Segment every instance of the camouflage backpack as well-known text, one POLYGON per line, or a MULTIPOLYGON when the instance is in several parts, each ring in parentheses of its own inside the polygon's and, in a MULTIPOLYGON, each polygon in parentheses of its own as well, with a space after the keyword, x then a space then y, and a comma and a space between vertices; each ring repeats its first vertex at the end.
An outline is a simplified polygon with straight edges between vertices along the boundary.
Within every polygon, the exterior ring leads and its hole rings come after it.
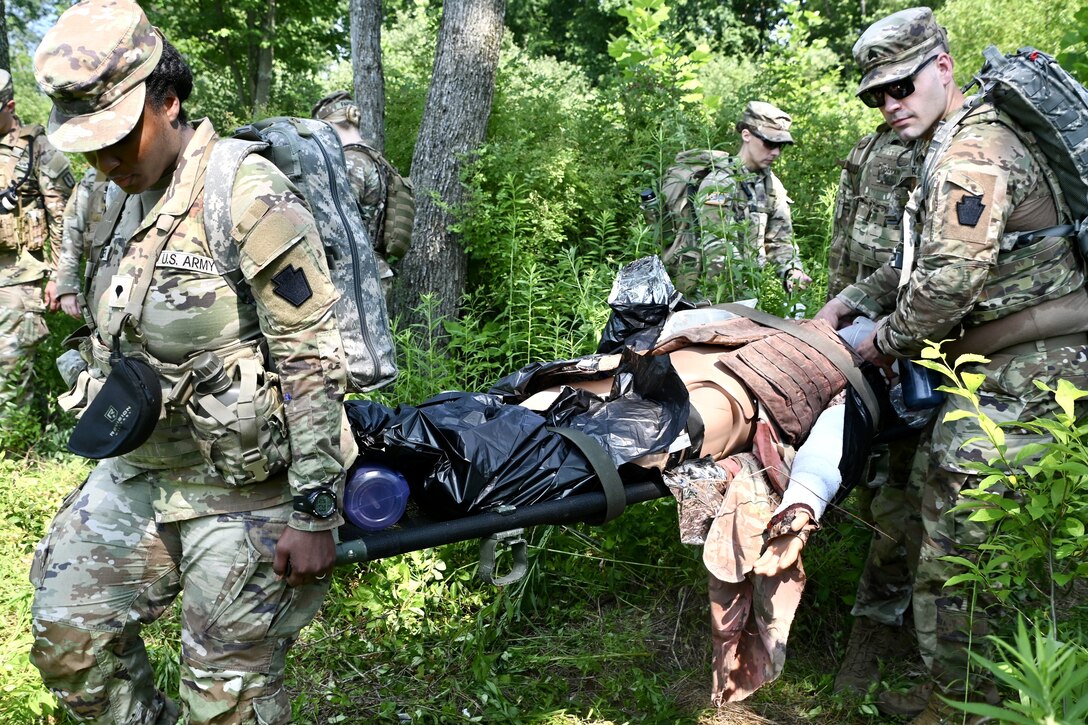
POLYGON ((1023 48, 1015 53, 1004 55, 993 45, 984 50, 985 63, 973 82, 980 85, 981 92, 936 133, 926 158, 922 174, 923 184, 927 185, 938 162, 948 148, 964 117, 986 100, 1017 123, 1009 128, 1031 149, 1037 149, 1045 159, 1044 172, 1058 204, 1063 197, 1073 218, 1073 223, 1047 229, 1020 233, 1020 241, 1049 236, 1076 236, 1082 259, 1088 259, 1088 91, 1057 63, 1054 58, 1033 48, 1023 48))
POLYGON ((732 162, 732 156, 726 151, 696 149, 678 152, 673 165, 668 169, 661 182, 661 196, 665 207, 662 222, 662 240, 668 245, 662 257, 667 266, 685 252, 693 250, 696 246, 698 231, 698 221, 694 204, 695 195, 702 181, 713 169, 728 167, 732 162))
POLYGON ((239 166, 247 155, 257 152, 275 164, 299 190, 313 214, 326 253, 333 282, 342 293, 335 309, 346 357, 348 389, 354 392, 373 390, 392 382, 396 376, 395 351, 376 266, 373 248, 354 199, 340 142, 334 130, 325 122, 295 118, 270 118, 238 129, 232 138, 219 139, 212 150, 205 182, 205 232, 225 280, 243 301, 253 302, 239 268, 239 251, 231 236, 230 197, 239 166))
POLYGON ((364 143, 357 143, 346 144, 345 149, 358 149, 365 153, 380 169, 385 189, 385 196, 382 207, 379 211, 377 227, 381 236, 378 248, 384 250, 385 256, 402 257, 410 247, 415 208, 413 186, 410 178, 402 176, 394 166, 376 149, 364 143))

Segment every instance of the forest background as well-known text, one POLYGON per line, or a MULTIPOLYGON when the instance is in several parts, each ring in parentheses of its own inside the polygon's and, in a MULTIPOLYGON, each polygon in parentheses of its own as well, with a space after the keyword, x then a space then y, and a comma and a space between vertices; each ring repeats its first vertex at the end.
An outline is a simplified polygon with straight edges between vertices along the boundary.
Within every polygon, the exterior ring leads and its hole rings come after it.
MULTIPOLYGON (((785 299, 777 279, 739 263, 735 276, 770 312, 816 311, 824 300, 830 217, 842 159, 857 139, 877 126, 879 114, 856 101, 851 45, 867 23, 910 2, 643 0, 513 0, 491 4, 505 25, 484 141, 456 159, 460 192, 448 238, 465 261, 464 295, 454 299, 402 289, 396 322, 402 375, 382 400, 417 402, 443 389, 478 390, 525 363, 591 353, 607 316, 606 295, 621 264, 661 250, 660 231, 644 223, 637 192, 654 185, 677 151, 688 148, 737 149, 733 125, 747 100, 768 100, 793 115, 795 140, 774 168, 791 195, 796 238, 813 285, 794 299, 785 299)), ((834 696, 830 685, 849 630, 849 610, 870 531, 849 512, 833 512, 805 555, 810 582, 792 636, 785 676, 742 705, 717 711, 708 708, 709 664, 705 574, 697 551, 677 543, 674 508, 663 501, 639 506, 605 527, 543 527, 532 532, 530 573, 520 583, 500 590, 475 580, 475 545, 455 545, 339 570, 323 613, 305 633, 288 672, 297 723, 313 722, 737 722, 880 722, 871 700, 834 696)), ((231 4, 178 0, 144 7, 192 63, 197 82, 188 113, 210 116, 221 133, 258 115, 308 115, 312 102, 333 88, 353 88, 348 16, 366 4, 361 0, 237 0, 231 4)), ((64 722, 28 661, 29 556, 63 495, 85 476, 89 464, 63 452, 70 421, 52 411, 44 426, 33 415, 1 432, 0 473, 0 722, 64 722)), ((968 81, 987 44, 1008 52, 1026 44, 1059 55, 1067 67, 1088 81, 1088 10, 1075 1, 953 0, 933 6, 949 33, 959 81, 968 81)), ((397 167, 413 176, 417 137, 425 116, 442 16, 478 0, 386 1, 380 12, 385 152, 397 167)), ((4 21, 0 61, 13 68, 18 112, 25 122, 45 122, 49 103, 35 89, 29 64, 34 46, 64 4, 40 0, 0 0, 4 21)), ((169 618, 147 631, 161 685, 176 689, 177 620, 169 618)), ((1072 601, 1049 640, 1070 643, 1074 664, 1085 665, 1085 608, 1072 601)), ((72 322, 53 316, 51 338, 39 357, 39 376, 55 394, 61 385, 51 362, 72 322)), ((917 674, 917 662, 886 663, 884 684, 901 685, 917 674)), ((741 291, 730 283, 707 290, 718 300, 741 291)), ((1077 567, 1062 585, 1077 586, 1077 567)))

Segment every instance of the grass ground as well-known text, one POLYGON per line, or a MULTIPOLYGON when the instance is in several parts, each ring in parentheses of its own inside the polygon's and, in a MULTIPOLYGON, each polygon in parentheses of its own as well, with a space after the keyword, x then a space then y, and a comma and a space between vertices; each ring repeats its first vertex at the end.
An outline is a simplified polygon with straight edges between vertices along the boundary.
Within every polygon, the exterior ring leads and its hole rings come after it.
MULTIPOLYGON (((679 545, 674 532, 675 513, 667 501, 639 505, 605 527, 540 528, 532 532, 531 571, 524 580, 500 590, 475 579, 476 545, 465 543, 338 570, 327 604, 296 647, 288 672, 297 723, 700 723, 874 723, 870 705, 832 695, 831 683, 848 624, 848 597, 864 547, 866 531, 846 518, 822 531, 807 557, 810 583, 790 640, 790 654, 784 676, 743 703, 716 710, 708 706, 710 676, 705 576, 696 549, 679 545)), ((30 643, 28 570, 33 549, 64 494, 84 478, 89 464, 66 454, 0 459, 0 602, 0 721, 13 725, 70 722, 55 712, 26 655, 30 643)), ((177 621, 171 614, 145 631, 161 687, 176 689, 177 621)))

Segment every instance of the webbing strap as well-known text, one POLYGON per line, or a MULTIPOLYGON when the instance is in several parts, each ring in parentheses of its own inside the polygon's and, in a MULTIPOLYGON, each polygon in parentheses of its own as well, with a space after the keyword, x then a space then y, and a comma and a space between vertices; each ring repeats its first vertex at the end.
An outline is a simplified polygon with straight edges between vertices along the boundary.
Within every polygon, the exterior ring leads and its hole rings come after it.
POLYGON ((232 192, 237 174, 243 161, 252 153, 259 153, 268 147, 268 143, 234 138, 221 138, 216 142, 211 151, 205 176, 204 205, 205 234, 211 251, 221 274, 231 289, 246 303, 252 303, 252 296, 240 271, 240 251, 231 236, 233 224, 230 212, 232 192))
POLYGON ((717 309, 723 309, 761 324, 784 332, 804 342, 821 353, 839 369, 862 399, 874 422, 880 421, 880 408, 875 396, 854 361, 843 350, 819 334, 792 321, 777 317, 765 312, 734 303, 727 303, 712 306, 717 309))
POLYGON ((103 248, 107 243, 112 243, 113 234, 129 196, 117 187, 119 193, 110 202, 107 196, 108 203, 106 211, 96 227, 85 265, 83 284, 78 296, 81 309, 89 328, 89 335, 93 336, 99 327, 90 309, 86 298, 92 281, 96 275, 102 258, 103 248))
POLYGON ((1084 224, 1084 221, 1079 221, 1073 224, 1058 225, 1037 230, 1019 232, 1015 234, 1017 239, 1012 245, 1014 249, 1024 243, 1032 243, 1048 237, 1069 237, 1077 235, 1080 231, 1084 224))
POLYGON ((128 302, 121 315, 115 313, 111 315, 108 328, 109 334, 116 339, 127 324, 139 338, 140 334, 139 325, 145 299, 149 291, 159 255, 165 247, 171 236, 185 217, 185 213, 174 216, 161 214, 157 217, 153 230, 156 237, 140 275, 130 293, 128 302))
POLYGON ((581 431, 575 429, 547 426, 547 430, 563 436, 575 446, 587 459, 602 485, 606 501, 605 517, 597 523, 602 524, 612 520, 622 514, 626 506, 626 495, 617 469, 600 444, 593 438, 581 431))

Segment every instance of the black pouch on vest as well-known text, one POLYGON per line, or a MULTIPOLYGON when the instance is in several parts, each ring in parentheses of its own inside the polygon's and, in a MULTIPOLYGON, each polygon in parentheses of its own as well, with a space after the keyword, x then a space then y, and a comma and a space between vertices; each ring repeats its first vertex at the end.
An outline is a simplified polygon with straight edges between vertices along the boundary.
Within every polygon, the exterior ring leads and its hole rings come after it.
POLYGON ((68 439, 68 449, 77 455, 96 460, 118 456, 135 450, 149 438, 157 423, 162 407, 162 391, 158 376, 150 365, 139 359, 120 355, 119 338, 115 336, 111 360, 111 371, 102 387, 83 413, 68 439))

